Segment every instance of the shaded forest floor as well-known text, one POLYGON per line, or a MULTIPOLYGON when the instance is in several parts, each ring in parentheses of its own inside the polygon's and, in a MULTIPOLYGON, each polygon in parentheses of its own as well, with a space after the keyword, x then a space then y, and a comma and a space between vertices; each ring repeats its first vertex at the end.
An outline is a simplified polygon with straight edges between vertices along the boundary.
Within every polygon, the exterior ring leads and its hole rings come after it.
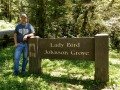
MULTIPOLYGON (((106 83, 106 84, 99 81, 94 81, 94 62, 90 62, 75 60, 76 61, 68 60, 52 60, 46 59, 42 60, 42 64, 43 74, 39 75, 31 74, 27 71, 26 73, 22 74, 22 73, 17 76, 13 74, 13 54, 14 50, 13 46, 10 46, 6 48, 1 50, 0 51, 0 90, 102 90, 100 89, 119 90, 120 88, 120 55, 114 50, 110 50, 109 57, 109 82, 106 83)), ((20 66, 20 70, 21 68, 21 64, 22 60, 21 59, 20 66)), ((28 67, 27 65, 27 69, 28 71, 28 67)))

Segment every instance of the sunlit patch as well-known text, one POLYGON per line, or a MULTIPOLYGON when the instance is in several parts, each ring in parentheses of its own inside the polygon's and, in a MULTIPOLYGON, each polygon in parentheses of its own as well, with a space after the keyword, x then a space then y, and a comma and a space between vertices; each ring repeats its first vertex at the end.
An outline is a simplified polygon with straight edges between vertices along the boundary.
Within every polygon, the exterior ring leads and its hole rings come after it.
POLYGON ((113 64, 119 64, 120 66, 120 59, 117 59, 113 58, 112 60, 112 57, 110 63, 113 64))

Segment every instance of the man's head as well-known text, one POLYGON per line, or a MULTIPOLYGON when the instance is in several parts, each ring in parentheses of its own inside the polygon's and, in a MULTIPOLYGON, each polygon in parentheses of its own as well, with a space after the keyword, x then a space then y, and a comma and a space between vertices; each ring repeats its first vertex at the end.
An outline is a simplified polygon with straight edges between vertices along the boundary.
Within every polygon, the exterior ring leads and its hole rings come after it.
POLYGON ((24 25, 27 23, 27 15, 24 13, 23 12, 20 16, 21 23, 24 25))

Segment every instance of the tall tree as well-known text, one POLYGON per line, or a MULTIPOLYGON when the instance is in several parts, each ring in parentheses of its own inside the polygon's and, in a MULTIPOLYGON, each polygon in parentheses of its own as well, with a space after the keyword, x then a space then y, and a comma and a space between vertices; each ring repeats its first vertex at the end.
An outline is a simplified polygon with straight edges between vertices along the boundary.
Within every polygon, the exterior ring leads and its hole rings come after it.
POLYGON ((44 38, 45 26, 45 4, 46 0, 36 0, 32 1, 34 0, 29 0, 29 4, 30 8, 29 7, 29 12, 30 16, 29 14, 30 18, 30 22, 34 24, 32 25, 35 25, 36 33, 36 35, 41 36, 39 37, 44 38))

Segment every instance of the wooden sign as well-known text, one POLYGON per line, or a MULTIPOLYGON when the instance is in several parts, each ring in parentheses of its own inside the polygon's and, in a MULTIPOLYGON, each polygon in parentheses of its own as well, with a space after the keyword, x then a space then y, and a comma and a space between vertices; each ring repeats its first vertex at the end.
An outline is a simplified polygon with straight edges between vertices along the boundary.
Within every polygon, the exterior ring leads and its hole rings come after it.
POLYGON ((95 80, 106 81, 104 82, 109 81, 109 42, 109 38, 108 34, 98 34, 94 36, 96 37, 91 37, 73 38, 68 38, 46 39, 42 39, 36 36, 29 39, 29 71, 35 73, 40 73, 42 72, 41 63, 41 59, 47 58, 48 59, 56 59, 77 60, 82 60, 95 61, 95 80))
POLYGON ((94 40, 95 42, 94 38, 63 38, 59 39, 39 39, 39 53, 41 58, 57 59, 61 59, 76 60, 90 60, 94 61, 95 59, 95 50, 94 46, 95 48, 94 42, 95 44, 94 40))

